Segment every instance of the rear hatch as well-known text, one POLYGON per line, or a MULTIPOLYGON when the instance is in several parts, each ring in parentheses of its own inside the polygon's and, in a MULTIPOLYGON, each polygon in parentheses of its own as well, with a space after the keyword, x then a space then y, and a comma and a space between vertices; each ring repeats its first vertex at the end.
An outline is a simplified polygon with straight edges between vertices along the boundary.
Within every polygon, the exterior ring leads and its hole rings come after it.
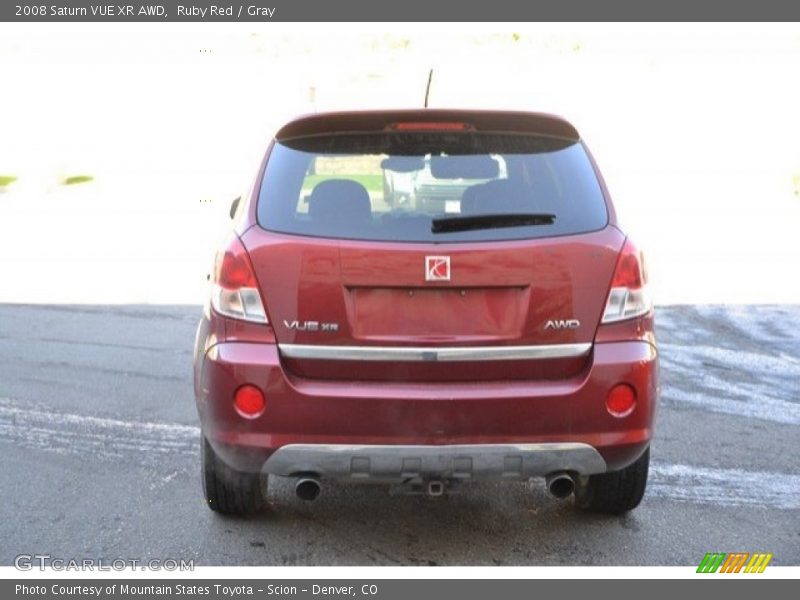
POLYGON ((601 318, 623 235, 609 225, 605 200, 592 165, 574 130, 565 125, 559 135, 530 132, 482 132, 480 127, 466 121, 388 122, 376 132, 325 131, 299 136, 278 136, 264 172, 257 208, 258 224, 243 235, 286 368, 296 375, 310 378, 417 382, 564 378, 579 375, 590 359, 592 341, 601 318), (444 207, 393 201, 391 187, 384 184, 390 173, 414 174, 423 170, 443 189, 475 180, 444 207))

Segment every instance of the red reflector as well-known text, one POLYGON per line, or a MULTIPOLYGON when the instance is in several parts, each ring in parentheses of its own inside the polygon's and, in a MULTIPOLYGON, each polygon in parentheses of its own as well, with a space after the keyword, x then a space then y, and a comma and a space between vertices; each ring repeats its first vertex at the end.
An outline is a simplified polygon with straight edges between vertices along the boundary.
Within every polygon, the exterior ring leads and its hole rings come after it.
POLYGON ((613 416, 621 418, 629 415, 635 407, 636 397, 636 392, 629 384, 618 384, 610 390, 606 400, 607 411, 613 416))
POLYGON ((265 406, 265 401, 264 396, 261 390, 255 386, 251 385, 243 385, 236 391, 234 399, 234 405, 238 412, 243 416, 251 418, 259 415, 263 410, 265 406))
POLYGON ((397 131, 474 131, 475 127, 469 124, 461 122, 398 122, 388 126, 387 129, 397 131))

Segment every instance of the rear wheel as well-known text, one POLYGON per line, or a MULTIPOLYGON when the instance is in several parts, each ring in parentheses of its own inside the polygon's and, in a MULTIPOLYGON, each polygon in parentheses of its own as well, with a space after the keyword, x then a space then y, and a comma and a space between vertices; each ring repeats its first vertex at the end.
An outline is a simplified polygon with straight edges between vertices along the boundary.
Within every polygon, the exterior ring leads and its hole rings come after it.
POLYGON ((203 493, 210 509, 223 514, 238 515, 252 514, 262 511, 266 506, 262 495, 260 474, 243 472, 234 469, 222 461, 216 454, 206 438, 202 436, 201 448, 203 493))
POLYGON ((619 471, 589 476, 578 482, 575 494, 577 507, 587 511, 610 514, 620 514, 630 511, 639 505, 645 492, 649 466, 649 446, 642 456, 629 466, 619 471))

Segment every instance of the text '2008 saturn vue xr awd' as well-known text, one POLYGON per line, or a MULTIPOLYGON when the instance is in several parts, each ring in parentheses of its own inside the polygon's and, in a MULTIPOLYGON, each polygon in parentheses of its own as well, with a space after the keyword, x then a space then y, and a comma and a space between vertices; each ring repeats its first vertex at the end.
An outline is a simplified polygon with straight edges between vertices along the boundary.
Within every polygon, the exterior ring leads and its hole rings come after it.
POLYGON ((264 509, 266 481, 275 476, 294 478, 298 497, 315 499, 327 480, 390 484, 435 496, 472 481, 524 481, 543 477, 550 492, 559 499, 573 496, 578 509, 619 514, 635 508, 644 494, 659 386, 653 310, 642 253, 618 226, 614 208, 599 171, 575 128, 562 118, 538 113, 425 109, 314 114, 289 122, 275 135, 251 189, 233 208, 234 231, 216 258, 209 297, 197 334, 194 364, 195 395, 202 427, 202 477, 206 502, 215 512, 243 514, 264 509))

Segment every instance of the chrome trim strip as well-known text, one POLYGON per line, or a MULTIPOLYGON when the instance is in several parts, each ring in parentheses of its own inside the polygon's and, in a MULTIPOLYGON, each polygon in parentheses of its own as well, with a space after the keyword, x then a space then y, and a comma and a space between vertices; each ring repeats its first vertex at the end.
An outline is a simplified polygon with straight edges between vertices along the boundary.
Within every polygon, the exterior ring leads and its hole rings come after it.
POLYGON ((607 470, 607 463, 593 446, 583 443, 521 443, 515 444, 406 445, 297 444, 285 445, 274 452, 263 465, 262 472, 282 476, 295 476, 302 473, 309 473, 326 478, 345 480, 400 481, 415 478, 437 477, 469 480, 521 480, 544 476, 557 471, 569 471, 584 475, 603 473, 607 470))
POLYGON ((431 347, 383 346, 344 346, 293 344, 279 344, 279 350, 285 357, 299 359, 370 361, 442 362, 501 360, 529 360, 578 357, 588 354, 592 346, 591 342, 570 344, 514 346, 431 347))

